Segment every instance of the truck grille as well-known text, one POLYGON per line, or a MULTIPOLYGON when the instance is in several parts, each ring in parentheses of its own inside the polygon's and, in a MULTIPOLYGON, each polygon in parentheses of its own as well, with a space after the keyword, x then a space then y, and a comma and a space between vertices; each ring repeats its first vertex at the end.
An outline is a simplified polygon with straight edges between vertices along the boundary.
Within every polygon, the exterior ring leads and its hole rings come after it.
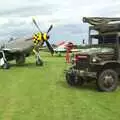
POLYGON ((77 69, 85 69, 89 67, 89 56, 85 57, 84 57, 80 55, 79 56, 81 57, 77 57, 76 64, 77 69))

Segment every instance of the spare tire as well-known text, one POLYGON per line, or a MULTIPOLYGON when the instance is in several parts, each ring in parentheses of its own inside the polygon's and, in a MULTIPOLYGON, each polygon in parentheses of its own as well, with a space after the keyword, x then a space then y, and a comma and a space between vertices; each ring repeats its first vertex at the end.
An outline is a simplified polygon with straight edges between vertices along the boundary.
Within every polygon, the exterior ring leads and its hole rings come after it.
POLYGON ((74 86, 81 86, 85 83, 84 82, 83 78, 80 77, 75 73, 71 71, 72 72, 66 72, 66 80, 69 85, 74 86))

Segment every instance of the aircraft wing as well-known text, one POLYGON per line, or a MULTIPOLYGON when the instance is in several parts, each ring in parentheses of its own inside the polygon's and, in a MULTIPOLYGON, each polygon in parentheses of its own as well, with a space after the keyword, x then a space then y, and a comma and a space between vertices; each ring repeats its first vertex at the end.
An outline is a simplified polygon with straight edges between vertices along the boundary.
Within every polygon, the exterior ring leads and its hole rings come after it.
POLYGON ((11 53, 22 52, 21 49, 17 48, 7 49, 9 48, 5 48, 1 50, 3 50, 3 51, 11 53))
POLYGON ((80 49, 72 49, 71 52, 80 52, 80 49))
POLYGON ((57 52, 66 52, 66 49, 64 48, 55 48, 54 51, 57 52))

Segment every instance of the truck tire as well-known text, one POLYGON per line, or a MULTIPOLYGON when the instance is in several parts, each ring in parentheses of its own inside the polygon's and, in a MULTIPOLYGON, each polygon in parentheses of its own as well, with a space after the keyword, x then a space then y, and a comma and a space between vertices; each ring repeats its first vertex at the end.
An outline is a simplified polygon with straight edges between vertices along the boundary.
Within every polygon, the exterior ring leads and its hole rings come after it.
POLYGON ((105 92, 109 92, 113 91, 117 89, 118 79, 118 75, 115 70, 109 69, 107 69, 105 70, 100 73, 96 82, 98 89, 99 90, 105 92))
POLYGON ((66 80, 69 85, 74 86, 82 86, 84 84, 84 80, 75 74, 73 73, 66 73, 66 80))

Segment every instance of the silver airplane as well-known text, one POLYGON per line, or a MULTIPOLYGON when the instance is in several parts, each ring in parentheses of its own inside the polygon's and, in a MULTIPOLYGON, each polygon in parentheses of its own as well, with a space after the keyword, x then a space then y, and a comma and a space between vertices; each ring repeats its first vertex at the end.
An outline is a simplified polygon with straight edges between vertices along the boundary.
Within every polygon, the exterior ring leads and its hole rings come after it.
MULTIPOLYGON (((46 33, 42 33, 40 30, 40 29, 35 20, 34 18, 33 21, 33 22, 38 29, 39 31, 39 35, 41 35, 41 39, 38 40, 38 38, 35 39, 33 43, 33 38, 34 37, 26 37, 15 39, 10 39, 10 40, 3 43, 0 43, 0 67, 4 69, 8 69, 10 66, 8 62, 12 60, 16 60, 16 64, 21 65, 25 63, 25 58, 29 56, 33 50, 34 54, 35 52, 36 60, 36 65, 43 65, 43 61, 41 59, 39 54, 40 48, 44 43, 45 42, 47 46, 51 53, 52 55, 54 52, 54 51, 52 47, 48 41, 49 37, 48 33, 50 32, 53 26, 51 25, 47 32, 46 33), (34 43, 36 41, 38 41, 38 43, 36 46, 34 43), (46 36, 43 35, 45 34, 46 36)), ((35 35, 37 35, 36 33, 35 35)))

